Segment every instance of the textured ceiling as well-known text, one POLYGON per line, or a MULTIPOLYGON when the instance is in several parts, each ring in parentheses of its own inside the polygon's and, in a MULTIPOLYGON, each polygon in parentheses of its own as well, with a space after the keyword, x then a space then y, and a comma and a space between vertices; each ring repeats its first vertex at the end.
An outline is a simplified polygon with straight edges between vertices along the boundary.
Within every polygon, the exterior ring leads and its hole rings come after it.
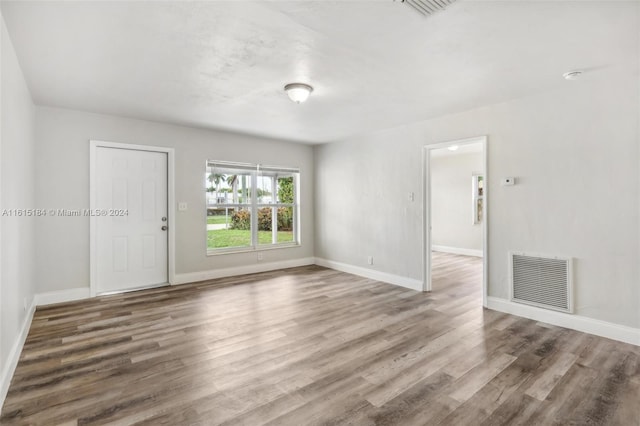
POLYGON ((603 1, 569 2, 459 0, 443 11, 426 18, 400 2, 381 1, 149 2, 2 2, 3 15, 35 103, 246 133, 307 143, 334 141, 351 135, 390 127, 558 88, 579 82, 565 82, 560 75, 573 67, 587 69, 586 79, 612 68, 638 70, 638 2, 603 1), (282 88, 286 83, 298 81, 312 84, 316 88, 307 104, 290 103, 282 88))

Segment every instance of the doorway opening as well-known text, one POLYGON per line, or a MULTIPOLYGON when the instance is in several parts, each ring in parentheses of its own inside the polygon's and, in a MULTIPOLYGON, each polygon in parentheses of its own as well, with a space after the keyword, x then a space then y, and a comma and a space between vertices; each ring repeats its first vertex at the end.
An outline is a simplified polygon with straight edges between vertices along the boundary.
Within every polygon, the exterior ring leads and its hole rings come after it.
POLYGON ((424 182, 424 276, 423 291, 436 291, 445 287, 460 286, 460 295, 467 294, 470 301, 479 296, 478 291, 482 292, 482 305, 487 307, 488 257, 487 227, 488 217, 487 140, 486 136, 451 141, 425 146, 423 158, 424 182))

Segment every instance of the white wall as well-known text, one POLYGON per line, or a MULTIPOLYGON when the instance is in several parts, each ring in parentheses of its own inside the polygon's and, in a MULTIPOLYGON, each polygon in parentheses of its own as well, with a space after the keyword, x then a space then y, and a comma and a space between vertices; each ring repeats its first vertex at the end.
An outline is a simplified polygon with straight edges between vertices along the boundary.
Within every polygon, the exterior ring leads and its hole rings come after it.
POLYGON ((482 223, 473 224, 472 175, 483 172, 483 152, 475 152, 441 156, 433 156, 431 160, 431 172, 432 236, 432 245, 459 249, 482 250, 482 223))
MULTIPOLYGON (((300 247, 264 251, 264 263, 313 257, 313 149, 309 146, 213 131, 91 113, 45 107, 36 107, 37 172, 37 203, 39 207, 49 209, 83 209, 89 207, 89 139, 115 142, 170 147, 175 148, 176 170, 176 201, 188 202, 188 210, 178 212, 173 205, 176 221, 176 274, 184 274, 226 268, 255 265, 258 261, 255 253, 233 254, 206 256, 204 172, 206 159, 247 162, 301 167, 301 217, 302 231, 300 247)), ((48 292, 89 286, 89 217, 46 217, 38 220, 37 270, 38 292, 48 292)))
MULTIPOLYGON (((26 84, 3 20, 0 15, 1 29, 1 76, 0 95, 1 99, 0 118, 1 135, 0 140, 0 210, 29 209, 34 207, 34 178, 36 171, 34 164, 34 137, 33 133, 34 107, 29 90, 26 84)), ((30 314, 29 310, 35 293, 35 232, 35 219, 31 217, 19 217, 2 215, 0 221, 0 364, 0 404, 3 399, 13 370, 13 366, 20 349, 21 331, 30 314), (27 311, 23 307, 26 299, 27 311)))
POLYGON ((621 325, 640 328, 639 221, 639 81, 637 70, 619 70, 608 68, 587 73, 582 80, 567 82, 559 79, 558 86, 538 95, 440 118, 350 138, 345 141, 316 147, 316 256, 339 262, 366 267, 366 255, 375 255, 374 269, 415 279, 422 279, 422 176, 421 151, 422 145, 488 134, 489 237, 489 296, 508 298, 508 254, 510 250, 575 257, 575 298, 577 314, 621 325), (499 177, 516 176, 519 184, 509 187, 499 186, 499 177), (408 200, 407 190, 417 194, 414 203, 408 200))

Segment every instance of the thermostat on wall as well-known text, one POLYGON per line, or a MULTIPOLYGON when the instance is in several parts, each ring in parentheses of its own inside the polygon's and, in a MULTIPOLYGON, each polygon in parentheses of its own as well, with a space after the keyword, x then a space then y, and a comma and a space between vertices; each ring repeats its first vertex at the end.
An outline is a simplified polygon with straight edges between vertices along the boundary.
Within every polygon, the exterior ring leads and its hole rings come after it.
POLYGON ((513 177, 506 177, 501 179, 501 185, 504 186, 510 186, 515 185, 515 178, 513 177))

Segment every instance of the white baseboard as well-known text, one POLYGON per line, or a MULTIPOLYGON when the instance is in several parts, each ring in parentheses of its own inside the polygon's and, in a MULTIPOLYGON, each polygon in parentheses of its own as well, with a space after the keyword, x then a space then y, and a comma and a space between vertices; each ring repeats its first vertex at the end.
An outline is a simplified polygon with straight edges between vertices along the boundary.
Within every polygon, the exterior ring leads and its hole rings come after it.
POLYGON ((17 365, 20 357, 21 352, 27 337, 34 314, 36 306, 34 297, 28 310, 18 335, 14 342, 8 355, 7 361, 2 369, 0 379, 0 409, 3 407, 6 396, 17 365))
POLYGON ((360 276, 388 283, 422 292, 423 286, 423 282, 419 280, 397 275, 387 273, 375 270, 352 265, 320 258, 316 258, 315 262, 317 265, 360 276))
POLYGON ((38 306, 67 302, 90 298, 90 291, 89 286, 85 288, 77 288, 57 291, 35 294, 35 305, 38 306))
POLYGON ((436 245, 432 245, 432 250, 434 251, 447 253, 463 255, 479 257, 483 257, 483 250, 472 249, 460 248, 445 246, 436 245))
POLYGON ((179 274, 175 275, 174 285, 184 284, 189 283, 214 279, 240 275, 264 272, 301 266, 312 265, 316 262, 312 256, 307 258, 302 258, 276 262, 260 263, 235 267, 179 274))
POLYGON ((493 297, 488 297, 487 300, 489 309, 495 310, 567 328, 623 342, 640 346, 640 329, 611 323, 582 316, 569 314, 516 303, 510 301, 505 299, 493 297))

